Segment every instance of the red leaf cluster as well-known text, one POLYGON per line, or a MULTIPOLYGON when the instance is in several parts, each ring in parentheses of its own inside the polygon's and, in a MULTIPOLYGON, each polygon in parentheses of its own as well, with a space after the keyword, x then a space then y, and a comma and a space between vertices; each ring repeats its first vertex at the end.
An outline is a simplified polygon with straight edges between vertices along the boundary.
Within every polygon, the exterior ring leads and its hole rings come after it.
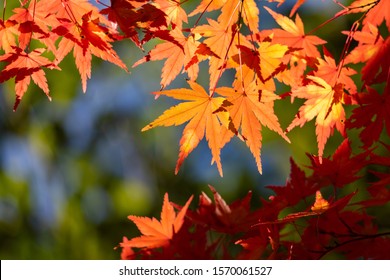
MULTIPOLYGON (((336 256, 349 259, 389 259, 390 253, 388 245, 390 241, 390 231, 379 230, 374 217, 368 214, 368 208, 389 202, 390 196, 387 188, 389 176, 382 174, 377 176, 382 179, 369 187, 370 198, 362 200, 357 199, 359 190, 348 191, 351 182, 357 184, 358 178, 354 177, 344 180, 338 180, 331 171, 341 161, 358 171, 373 161, 369 156, 351 156, 349 142, 345 141, 339 148, 333 157, 325 159, 328 164, 317 165, 316 160, 312 158, 312 175, 307 175, 291 159, 291 170, 290 177, 284 186, 269 186, 276 194, 266 199, 257 198, 257 207, 252 207, 253 201, 251 191, 243 198, 228 204, 214 188, 210 186, 213 199, 203 192, 199 197, 198 204, 194 210, 190 210, 189 205, 190 200, 182 207, 172 203, 168 206, 167 195, 164 201, 163 212, 173 205, 180 213, 176 216, 172 213, 170 221, 162 214, 161 223, 154 219, 128 216, 139 228, 142 235, 129 240, 125 236, 122 244, 122 258, 129 259, 275 259, 322 259, 336 256), (160 227, 170 228, 170 235, 160 231, 160 227), (179 216, 181 227, 175 227, 179 216), (157 230, 158 238, 154 237, 157 230)), ((377 162, 385 159, 380 157, 373 160, 377 162)), ((390 164, 386 158, 386 164, 390 164)))

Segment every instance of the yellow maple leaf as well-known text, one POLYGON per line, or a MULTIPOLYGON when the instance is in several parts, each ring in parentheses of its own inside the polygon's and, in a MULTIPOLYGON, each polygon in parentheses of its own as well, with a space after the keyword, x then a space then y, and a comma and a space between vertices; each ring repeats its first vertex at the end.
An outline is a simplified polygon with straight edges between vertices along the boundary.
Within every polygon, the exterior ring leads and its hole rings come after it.
POLYGON ((225 99, 221 97, 210 97, 207 93, 197 82, 187 81, 192 89, 176 89, 154 92, 154 94, 168 96, 180 100, 185 100, 189 102, 183 102, 166 110, 162 115, 142 129, 142 132, 158 126, 166 126, 179 125, 189 121, 184 129, 180 143, 180 151, 176 166, 175 173, 177 174, 185 158, 196 148, 199 143, 205 136, 212 154, 212 164, 215 160, 220 175, 223 176, 222 167, 220 157, 220 136, 222 123, 227 124, 228 116, 227 112, 216 112, 221 106, 225 99))

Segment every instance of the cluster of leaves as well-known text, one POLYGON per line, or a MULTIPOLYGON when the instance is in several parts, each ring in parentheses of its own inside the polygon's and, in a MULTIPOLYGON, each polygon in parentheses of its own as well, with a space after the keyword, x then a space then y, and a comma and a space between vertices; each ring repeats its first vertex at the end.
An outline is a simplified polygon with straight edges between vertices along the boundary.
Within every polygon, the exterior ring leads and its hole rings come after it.
MULTIPOLYGON (((161 90, 153 94, 174 98, 180 102, 145 127, 143 131, 159 126, 186 125, 183 130, 176 174, 187 156, 206 138, 213 159, 222 177, 221 150, 235 135, 249 147, 261 174, 262 127, 266 126, 290 143, 287 133, 297 126, 301 127, 315 118, 318 156, 311 156, 312 175, 308 176, 292 161, 290 178, 284 187, 270 187, 276 194, 255 211, 249 209, 250 195, 228 206, 213 188, 215 204, 203 193, 196 211, 187 210, 189 202, 182 208, 177 216, 166 195, 160 221, 130 216, 144 236, 122 242, 123 257, 162 258, 204 258, 227 257, 250 258, 320 258, 333 251, 343 251, 349 257, 379 258, 389 256, 381 249, 389 247, 388 233, 379 233, 372 218, 367 214, 365 208, 385 204, 390 200, 390 177, 387 173, 373 172, 377 180, 368 187, 369 199, 351 204, 352 192, 339 199, 340 190, 359 180, 358 171, 378 164, 388 171, 390 163, 389 156, 378 155, 375 151, 380 147, 390 152, 390 146, 382 141, 390 135, 390 71, 390 38, 390 2, 386 0, 355 0, 347 7, 335 0, 329 4, 339 5, 340 10, 333 18, 309 32, 305 32, 304 23, 296 11, 306 1, 298 0, 288 16, 283 15, 268 7, 264 7, 280 27, 263 30, 259 28, 259 7, 255 0, 202 0, 194 10, 186 11, 183 7, 186 1, 166 0, 114 0, 102 10, 85 0, 19 0, 21 7, 14 9, 10 18, 0 20, 0 62, 5 65, 0 74, 0 83, 15 78, 16 109, 32 80, 50 97, 45 71, 60 70, 60 62, 72 51, 85 93, 91 73, 92 55, 127 69, 113 48, 112 43, 119 40, 128 39, 142 49, 145 43, 155 38, 155 47, 143 58, 134 63, 133 68, 148 61, 165 60, 161 75, 161 90), (340 59, 335 59, 325 47, 326 41, 314 35, 315 31, 335 19, 357 13, 359 17, 348 31, 341 31, 347 36, 340 59), (274 103, 284 98, 302 98, 304 102, 287 128, 283 129, 274 110, 274 103), (324 148, 335 128, 346 138, 332 157, 324 157, 324 148), (363 150, 353 156, 347 134, 355 129, 360 129, 359 137, 363 150), (165 89, 182 72, 188 76, 189 88, 165 89), (197 82, 201 62, 207 62, 209 75, 208 88, 197 82), (310 208, 309 198, 316 194, 316 199, 311 211, 306 209, 283 217, 284 212, 303 203, 310 208), (231 256, 225 247, 226 239, 244 248, 237 256, 231 256), (220 86, 221 77, 228 71, 235 75, 230 86, 220 86), (319 191, 324 188, 333 188, 332 202, 324 200, 319 191), (290 88, 285 94, 276 94, 278 84, 290 88), (353 250, 357 245, 367 247, 367 252, 353 250), (299 240, 291 240, 292 232, 299 234, 299 240), (354 108, 349 116, 345 108, 354 108), (215 233, 216 239, 209 239, 210 233, 215 233), (303 219, 306 223, 298 224, 303 219)), ((262 2, 278 2, 280 6, 285 0, 270 0, 262 2)))
POLYGON ((245 197, 228 205, 214 188, 210 186, 214 198, 214 202, 204 193, 200 194, 198 207, 194 210, 188 209, 192 196, 183 207, 169 201, 166 193, 160 221, 144 217, 128 216, 135 223, 143 235, 129 240, 125 236, 121 244, 122 250, 121 259, 214 259, 218 258, 229 259, 315 259, 341 257, 352 259, 390 259, 390 232, 379 231, 374 218, 368 214, 366 208, 386 204, 390 198, 390 191, 384 187, 388 184, 385 178, 369 186, 370 199, 351 203, 357 192, 356 190, 338 199, 337 194, 350 183, 358 180, 355 172, 343 177, 340 173, 341 166, 347 166, 357 173, 368 161, 375 162, 382 160, 378 158, 370 158, 370 152, 352 157, 349 142, 345 139, 331 159, 325 157, 323 164, 319 164, 319 157, 311 156, 312 175, 308 176, 291 159, 291 169, 290 178, 284 186, 269 186, 276 194, 266 199, 261 199, 262 205, 259 209, 251 209, 251 191, 245 197), (334 191, 329 200, 323 198, 320 190, 325 191, 334 191), (174 208, 179 211, 176 216, 174 208))

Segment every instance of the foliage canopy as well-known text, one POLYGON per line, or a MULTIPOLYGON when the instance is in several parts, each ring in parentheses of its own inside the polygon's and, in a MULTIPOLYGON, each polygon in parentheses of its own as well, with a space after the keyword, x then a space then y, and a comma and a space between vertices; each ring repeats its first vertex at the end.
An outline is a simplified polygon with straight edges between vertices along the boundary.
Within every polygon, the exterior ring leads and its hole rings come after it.
POLYGON ((147 42, 154 46, 145 56, 134 63, 133 68, 150 61, 165 60, 161 72, 161 90, 152 93, 157 97, 166 96, 179 101, 141 130, 145 131, 160 126, 175 126, 184 124, 175 172, 177 173, 185 160, 205 137, 211 152, 211 162, 216 164, 219 174, 223 176, 220 152, 235 136, 245 143, 254 157, 258 171, 262 173, 261 153, 263 127, 269 128, 290 144, 288 133, 315 119, 315 132, 318 149, 318 155, 310 155, 310 175, 306 174, 292 159, 290 176, 284 186, 268 186, 276 195, 261 200, 262 206, 254 210, 250 208, 251 193, 228 205, 214 188, 210 187, 215 202, 202 192, 196 210, 189 210, 190 198, 184 207, 171 203, 165 194, 160 221, 144 217, 128 216, 141 230, 142 236, 122 240, 122 258, 239 258, 243 259, 262 258, 319 259, 337 252, 347 258, 390 258, 390 232, 377 228, 374 217, 369 215, 369 208, 386 205, 390 199, 390 145, 389 141, 390 127, 390 38, 390 2, 386 0, 356 0, 344 5, 336 0, 329 1, 329 5, 338 5, 339 11, 328 20, 309 32, 299 14, 299 8, 305 1, 296 1, 289 15, 283 15, 273 3, 284 4, 284 0, 255 1, 251 0, 202 0, 193 7, 185 1, 163 0, 113 0, 101 10, 87 0, 20 0, 20 7, 14 9, 9 17, 0 20, 0 43, 2 68, 0 74, 0 83, 14 78, 16 98, 14 105, 16 111, 32 80, 51 99, 45 72, 61 69, 61 61, 72 52, 80 76, 83 91, 87 92, 87 81, 91 77, 92 57, 97 57, 129 71, 112 46, 116 41, 129 40, 142 50, 147 42), (340 30, 346 37, 341 56, 337 59, 326 47, 327 41, 317 35, 317 31, 339 17, 352 17, 354 21, 349 30, 340 30), (275 103, 289 98, 292 104, 298 98, 303 102, 288 126, 283 128, 274 109, 275 103), (344 139, 333 154, 326 155, 323 150, 336 128, 344 139), (270 29, 262 29, 260 12, 261 8, 272 17, 279 27, 270 29), (187 75, 189 88, 166 89, 182 73, 187 75), (363 176, 362 172, 374 174, 375 179, 360 189, 351 187, 363 176), (201 69, 206 63, 208 68, 208 84, 201 85, 198 78, 201 69), (221 85, 221 77, 233 73, 234 78, 230 85, 221 85), (355 130, 359 130, 359 144, 348 135, 355 130), (365 195, 363 199, 356 198, 362 191, 365 195), (240 248, 238 253, 231 248, 235 246, 240 248))

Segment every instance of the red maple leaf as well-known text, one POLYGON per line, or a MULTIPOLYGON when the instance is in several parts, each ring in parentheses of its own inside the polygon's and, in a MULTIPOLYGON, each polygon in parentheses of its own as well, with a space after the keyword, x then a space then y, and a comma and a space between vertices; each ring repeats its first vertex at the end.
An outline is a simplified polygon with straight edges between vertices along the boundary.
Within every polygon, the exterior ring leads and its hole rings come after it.
POLYGON ((369 59, 365 65, 362 70, 362 79, 366 85, 371 85, 375 83, 381 83, 386 81, 386 87, 385 89, 388 93, 390 90, 390 59, 388 58, 390 51, 390 36, 385 41, 380 47, 378 51, 369 59))
POLYGON ((250 192, 242 199, 237 200, 228 205, 216 190, 212 186, 208 186, 213 193, 214 203, 203 191, 199 198, 199 204, 196 211, 187 211, 187 217, 197 224, 205 226, 219 232, 234 234, 248 230, 252 224, 254 224, 258 219, 256 211, 251 211, 250 204, 252 193, 250 192))
POLYGON ((141 43, 139 39, 138 28, 145 29, 149 34, 153 30, 167 27, 167 23, 165 17, 166 16, 164 12, 155 6, 149 3, 145 0, 138 0, 133 1, 129 0, 111 0, 111 6, 107 7, 99 12, 108 15, 108 19, 113 22, 118 24, 123 33, 140 47, 141 47, 141 43))
POLYGON ((389 91, 385 91, 381 96, 375 89, 368 87, 367 89, 368 93, 359 94, 359 100, 360 106, 356 108, 352 111, 352 116, 348 120, 346 124, 347 128, 363 128, 359 134, 359 138, 363 143, 363 148, 367 149, 378 140, 385 126, 388 135, 390 135, 390 95, 389 91))
POLYGON ((360 177, 358 174, 363 167, 368 164, 367 157, 371 151, 368 150, 353 157, 349 139, 345 139, 336 150, 331 159, 329 158, 323 158, 321 164, 319 157, 310 155, 311 164, 310 168, 314 171, 312 175, 313 180, 322 186, 332 185, 340 188, 355 181, 360 177))
MULTIPOLYGON (((274 215, 279 213, 279 211, 287 207, 295 206, 295 205, 308 196, 313 195, 319 188, 315 181, 311 181, 309 177, 308 178, 305 173, 302 169, 301 170, 291 157, 290 162, 291 166, 290 171, 290 176, 285 185, 283 186, 267 186, 267 188, 272 189, 275 193, 275 195, 271 197, 270 201, 266 202, 267 207, 274 215)), ((272 215, 263 215, 268 217, 272 217, 272 215)))

